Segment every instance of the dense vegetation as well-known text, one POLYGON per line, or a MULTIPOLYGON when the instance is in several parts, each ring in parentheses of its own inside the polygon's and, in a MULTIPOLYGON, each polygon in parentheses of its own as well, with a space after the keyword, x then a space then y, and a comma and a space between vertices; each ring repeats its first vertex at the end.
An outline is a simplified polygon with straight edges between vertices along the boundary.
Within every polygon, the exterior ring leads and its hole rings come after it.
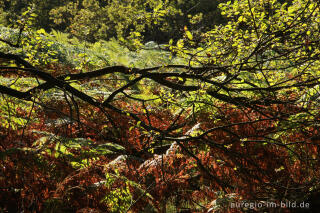
POLYGON ((319 125, 320 85, 320 4, 317 0, 270 1, 166 1, 145 0, 107 1, 84 0, 80 1, 0 1, 2 12, 0 34, 0 212, 216 212, 312 212, 319 206, 320 186, 319 125), (297 207, 287 205, 270 208, 267 203, 295 203, 297 207), (242 205, 232 208, 233 204, 245 203, 257 205, 242 205))
POLYGON ((14 25, 27 10, 27 6, 31 7, 34 13, 38 17, 35 21, 35 26, 50 31, 54 29, 65 32, 82 40, 86 40, 92 42, 102 39, 107 40, 111 38, 116 38, 124 42, 129 38, 134 38, 142 36, 144 41, 148 41, 167 42, 171 39, 177 39, 183 35, 183 27, 186 26, 196 31, 201 31, 211 29, 215 24, 224 22, 216 6, 224 0, 204 0, 200 1, 194 0, 187 1, 177 0, 172 1, 166 0, 126 0, 122 1, 116 0, 68 0, 64 1, 34 0, 5 0, 2 4, 0 2, 0 11, 4 14, 0 22, 1 23, 14 25))

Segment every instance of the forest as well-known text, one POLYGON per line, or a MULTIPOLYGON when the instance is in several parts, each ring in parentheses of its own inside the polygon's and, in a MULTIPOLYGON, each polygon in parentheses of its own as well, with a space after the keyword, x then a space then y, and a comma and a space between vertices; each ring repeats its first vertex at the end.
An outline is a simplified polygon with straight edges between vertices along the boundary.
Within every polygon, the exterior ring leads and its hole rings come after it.
POLYGON ((70 212, 83 213, 125 212, 134 213, 186 213, 190 212, 227 213, 247 212, 296 213, 318 212, 320 203, 320 1, 313 0, 121 0, 1 0, 0 8, 0 213, 23 212, 66 213, 70 212))

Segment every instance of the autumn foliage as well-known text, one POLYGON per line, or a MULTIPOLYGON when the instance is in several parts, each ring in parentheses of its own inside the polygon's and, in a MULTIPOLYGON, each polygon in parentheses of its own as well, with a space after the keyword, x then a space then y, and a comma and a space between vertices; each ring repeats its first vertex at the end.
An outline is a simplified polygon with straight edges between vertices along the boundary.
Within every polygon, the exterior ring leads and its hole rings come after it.
MULTIPOLYGON (((180 29, 183 35, 153 49, 153 43, 143 45, 138 30, 130 32, 137 37, 129 41, 131 50, 123 47, 114 40, 97 42, 93 44, 76 42, 84 49, 74 45, 63 33, 53 32, 54 36, 43 29, 33 29, 36 15, 31 7, 24 12, 15 29, 7 29, 8 39, 0 38, 0 108, 0 212, 233 212, 311 212, 319 206, 320 150, 319 114, 320 80, 319 66, 320 52, 319 32, 320 6, 318 1, 269 1, 230 1, 220 5, 219 9, 227 22, 209 29, 195 30, 185 25, 180 29), (278 205, 284 202, 297 204, 299 208, 278 205), (260 206, 232 206, 240 203, 254 203, 260 206), (55 37, 60 37, 68 41, 60 44, 55 37), (267 203, 279 204, 270 208, 267 203), (300 208, 301 203, 309 205, 300 208)), ((164 23, 161 15, 170 4, 166 0, 164 5, 152 4, 152 19, 154 24, 164 23)), ((190 16, 190 23, 195 23, 195 17, 190 16)))

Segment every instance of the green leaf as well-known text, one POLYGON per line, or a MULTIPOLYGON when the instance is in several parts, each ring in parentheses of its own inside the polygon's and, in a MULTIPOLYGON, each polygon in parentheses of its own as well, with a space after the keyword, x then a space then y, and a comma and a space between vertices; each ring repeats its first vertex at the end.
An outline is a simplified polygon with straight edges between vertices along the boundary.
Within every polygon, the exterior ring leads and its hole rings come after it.
POLYGON ((45 30, 41 28, 42 29, 37 30, 37 33, 40 34, 46 34, 46 31, 45 30))
POLYGON ((192 40, 193 38, 193 37, 190 31, 186 31, 186 35, 189 40, 192 40))

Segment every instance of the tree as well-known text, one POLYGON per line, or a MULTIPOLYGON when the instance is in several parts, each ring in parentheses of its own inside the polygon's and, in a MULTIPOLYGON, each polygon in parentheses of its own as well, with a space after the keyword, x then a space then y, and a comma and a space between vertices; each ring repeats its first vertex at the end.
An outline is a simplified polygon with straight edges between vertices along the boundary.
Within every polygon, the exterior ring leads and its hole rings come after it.
POLYGON ((222 23, 223 21, 217 10, 217 6, 220 1, 166 1, 144 0, 135 1, 131 0, 123 1, 111 1, 104 3, 90 0, 73 2, 52 9, 50 13, 55 24, 63 30, 67 30, 77 37, 83 40, 94 41, 101 39, 107 39, 115 37, 119 39, 133 38, 136 36, 135 31, 144 37, 144 41, 154 40, 160 43, 167 42, 171 38, 176 39, 182 35, 184 26, 189 25, 194 30, 198 30, 202 28, 208 28, 218 23, 222 23), (76 7, 81 9, 76 11, 76 7), (62 17, 71 17, 66 19, 62 17))
POLYGON ((15 24, 21 17, 28 7, 32 7, 37 17, 34 24, 38 29, 42 28, 49 31, 53 28, 62 32, 68 32, 79 39, 91 42, 103 39, 107 40, 113 37, 124 39, 128 37, 134 37, 133 32, 138 32, 144 36, 144 41, 154 40, 160 43, 164 43, 173 38, 178 39, 183 33, 183 26, 188 25, 191 30, 207 29, 217 24, 223 23, 223 20, 217 8, 218 3, 223 1, 166 1, 144 0, 134 1, 130 0, 126 1, 97 1, 93 0, 61 1, 54 1, 56 2, 32 0, 33 1, 4 1, 0 6, 3 15, 1 23, 7 26, 15 24))
MULTIPOLYGON (((230 202, 247 200, 280 202, 285 201, 310 202, 311 208, 315 208, 314 196, 319 194, 319 111, 319 17, 319 2, 314 0, 295 0, 288 4, 275 1, 248 1, 229 2, 220 5, 221 14, 226 16, 228 23, 197 34, 184 27, 184 37, 176 41, 171 40, 167 47, 180 59, 181 64, 169 64, 145 68, 118 66, 107 67, 93 71, 56 75, 47 71, 45 67, 37 67, 15 54, 0 52, 1 68, 6 73, 43 80, 30 85, 28 90, 22 90, 10 84, 0 86, 3 97, 55 109, 55 113, 46 112, 48 117, 68 117, 67 128, 61 128, 56 124, 43 129, 72 142, 56 142, 63 139, 55 139, 54 147, 47 146, 55 151, 38 156, 38 152, 32 148, 12 151, 16 144, 2 145, 1 154, 8 157, 7 161, 9 168, 18 169, 10 163, 16 152, 28 153, 43 163, 55 155, 63 144, 65 157, 55 161, 61 165, 65 161, 84 163, 73 158, 89 154, 78 150, 76 144, 81 144, 94 150, 96 155, 89 160, 95 162, 80 173, 79 178, 87 177, 85 171, 99 170, 81 185, 74 176, 68 176, 60 182, 61 188, 77 185, 79 192, 70 187, 61 199, 79 196, 85 200, 83 192, 89 193, 89 182, 99 189, 100 180, 104 181, 107 205, 112 212, 111 204, 119 203, 119 209, 132 209, 137 211, 150 203, 156 208, 164 210, 169 199, 175 200, 177 206, 182 205, 178 200, 188 200, 195 206, 203 206, 206 199, 216 200, 214 208, 224 207, 228 209, 230 202), (114 77, 116 82, 109 88, 106 96, 92 96, 78 86, 102 76, 114 77), (65 97, 56 103, 42 100, 43 94, 57 90, 62 91, 65 97), (111 155, 100 152, 100 145, 105 145, 113 151, 111 155), (79 142, 78 138, 90 138, 93 142, 79 142), (102 163, 107 177, 100 177, 102 163), (117 77, 119 73, 128 77, 126 81, 117 77), (116 186, 123 190, 113 192, 116 186)), ((7 117, 15 108, 10 105, 11 99, 2 111, 7 117)), ((8 126, 2 126, 2 135, 12 136, 9 122, 8 126)), ((24 135, 26 123, 17 135, 24 135)), ((82 204, 74 201, 73 205, 79 208, 82 204)), ((52 140, 46 135, 44 142, 52 140)), ((57 167, 53 164, 51 170, 56 171, 57 167)), ((35 139, 28 134, 28 140, 35 139)), ((12 119, 12 124, 20 121, 12 119)), ((10 187, 15 187, 13 180, 10 187)))
POLYGON ((32 8, 34 13, 38 16, 34 23, 38 28, 43 28, 47 30, 49 30, 52 26, 53 25, 50 19, 49 13, 51 9, 59 6, 63 4, 64 4, 65 1, 59 1, 61 0, 53 1, 46 1, 33 0, 29 1, 23 0, 16 1, 16 0, 11 1, 7 0, 4 0, 0 5, 0 9, 4 11, 2 19, 3 19, 1 24, 8 25, 12 25, 16 24, 19 19, 20 19, 24 12, 26 12, 28 7, 32 8))

